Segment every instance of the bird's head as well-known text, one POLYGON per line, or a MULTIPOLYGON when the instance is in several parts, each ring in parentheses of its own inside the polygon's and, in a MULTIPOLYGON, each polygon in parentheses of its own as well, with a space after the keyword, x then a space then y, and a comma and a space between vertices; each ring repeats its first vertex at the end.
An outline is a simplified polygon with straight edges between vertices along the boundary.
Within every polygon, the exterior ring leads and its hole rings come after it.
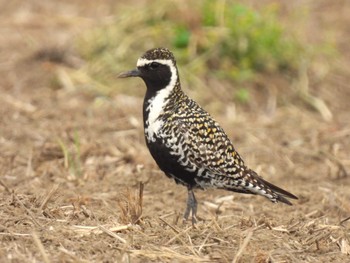
POLYGON ((156 48, 147 51, 138 59, 137 64, 137 68, 130 71, 124 72, 119 74, 118 77, 120 78, 135 77, 139 77, 143 79, 148 89, 154 91, 158 91, 164 88, 173 88, 178 80, 178 73, 176 65, 176 61, 172 52, 165 48, 156 48))

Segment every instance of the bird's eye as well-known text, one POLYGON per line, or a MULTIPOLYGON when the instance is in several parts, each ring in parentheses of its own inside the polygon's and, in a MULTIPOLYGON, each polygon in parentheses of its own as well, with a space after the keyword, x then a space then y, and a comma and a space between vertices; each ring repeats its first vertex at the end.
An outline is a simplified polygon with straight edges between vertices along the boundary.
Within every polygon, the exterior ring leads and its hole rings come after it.
POLYGON ((150 69, 152 69, 152 70, 157 68, 161 65, 159 64, 161 63, 153 62, 149 64, 150 69))

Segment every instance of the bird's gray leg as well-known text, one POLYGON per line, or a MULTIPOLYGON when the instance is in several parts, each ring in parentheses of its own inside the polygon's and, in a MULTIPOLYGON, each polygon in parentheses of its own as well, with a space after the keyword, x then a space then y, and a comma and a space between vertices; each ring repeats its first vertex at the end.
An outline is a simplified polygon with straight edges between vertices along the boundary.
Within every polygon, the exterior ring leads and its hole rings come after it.
POLYGON ((196 222, 198 220, 196 219, 197 207, 197 201, 194 194, 193 190, 190 188, 188 188, 188 193, 187 206, 184 215, 184 222, 187 221, 187 220, 189 216, 191 211, 192 211, 192 222, 193 226, 196 222))
POLYGON ((192 200, 193 204, 192 209, 192 225, 194 225, 197 221, 197 206, 198 204, 194 194, 193 190, 191 190, 192 196, 192 200))

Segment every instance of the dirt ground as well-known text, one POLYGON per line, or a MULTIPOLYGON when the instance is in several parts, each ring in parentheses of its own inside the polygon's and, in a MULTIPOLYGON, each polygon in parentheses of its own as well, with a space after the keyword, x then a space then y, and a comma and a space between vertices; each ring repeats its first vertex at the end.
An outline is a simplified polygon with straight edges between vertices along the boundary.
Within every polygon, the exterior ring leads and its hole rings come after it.
MULTIPOLYGON (((288 190, 299 197, 291 207, 272 203, 261 197, 231 193, 217 190, 197 191, 199 222, 194 229, 190 223, 182 224, 181 219, 187 195, 185 188, 166 178, 151 159, 143 139, 141 112, 142 98, 115 93, 112 97, 106 98, 87 89, 76 88, 66 71, 77 69, 84 63, 71 48, 75 36, 113 15, 119 4, 107 0, 96 2, 92 1, 0 1, 0 196, 0 262, 198 262, 350 262, 350 87, 350 1, 308 1, 309 16, 305 27, 292 28, 293 22, 289 22, 292 30, 299 30, 311 41, 316 42, 323 38, 331 38, 340 55, 328 63, 315 63, 313 73, 300 78, 297 82, 307 83, 310 93, 326 104, 331 113, 323 110, 323 115, 299 98, 292 89, 295 81, 283 82, 267 79, 265 85, 277 87, 281 84, 290 96, 289 100, 272 99, 266 99, 266 91, 256 91, 249 106, 236 105, 233 101, 225 104, 219 113, 211 112, 224 128, 247 164, 271 182, 288 190), (139 198, 140 184, 143 184, 142 205, 139 198)), ((283 21, 294 18, 293 11, 300 10, 304 1, 290 1, 283 8, 285 14, 283 21)), ((141 82, 130 88, 144 88, 141 82)), ((262 1, 260 6, 273 1, 262 1)), ((138 54, 129 59, 136 61, 138 54)))

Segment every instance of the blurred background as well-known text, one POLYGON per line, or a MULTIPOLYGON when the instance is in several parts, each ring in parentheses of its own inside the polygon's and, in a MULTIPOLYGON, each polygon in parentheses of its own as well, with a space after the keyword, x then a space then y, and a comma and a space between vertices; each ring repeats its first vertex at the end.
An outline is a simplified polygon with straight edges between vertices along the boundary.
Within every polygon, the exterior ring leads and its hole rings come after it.
POLYGON ((242 1, 217 0, 213 1, 147 1, 143 0, 121 1, 21 1, 0 1, 0 185, 1 203, 0 235, 3 246, 0 250, 1 262, 36 262, 145 261, 292 262, 345 262, 349 260, 350 248, 349 242, 350 194, 349 172, 350 122, 350 28, 350 2, 345 0, 293 1, 256 0, 242 1), (118 73, 135 67, 137 59, 147 50, 156 47, 168 47, 176 56, 183 90, 208 111, 221 124, 248 165, 269 181, 300 197, 293 207, 271 204, 263 198, 213 190, 196 193, 200 202, 198 214, 202 220, 196 228, 178 223, 187 196, 185 188, 176 185, 161 173, 149 154, 144 142, 142 122, 142 102, 146 87, 140 79, 121 80, 116 78, 118 73), (145 184, 140 194, 139 183, 145 184))

